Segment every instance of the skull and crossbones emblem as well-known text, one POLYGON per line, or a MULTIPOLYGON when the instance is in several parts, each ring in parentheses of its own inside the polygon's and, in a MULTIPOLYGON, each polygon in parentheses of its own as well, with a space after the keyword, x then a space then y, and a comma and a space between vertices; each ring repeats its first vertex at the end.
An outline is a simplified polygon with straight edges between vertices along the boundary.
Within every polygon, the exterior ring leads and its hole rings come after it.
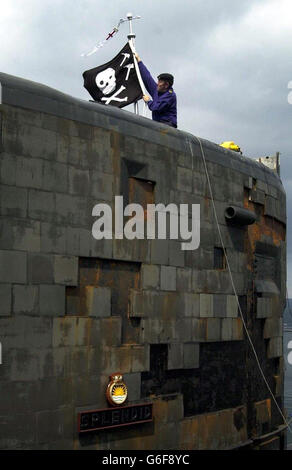
POLYGON ((97 74, 96 79, 95 79, 97 87, 101 90, 104 95, 108 95, 113 92, 116 88, 116 81, 115 70, 111 68, 107 68, 107 69, 97 74))
POLYGON ((121 102, 123 101, 127 101, 127 97, 122 99, 117 96, 126 88, 122 85, 112 96, 108 96, 116 89, 116 81, 115 70, 111 68, 108 68, 96 75, 96 85, 102 92, 104 96, 101 100, 108 104, 112 101, 117 101, 121 102))
MULTIPOLYGON (((128 101, 128 97, 119 98, 120 93, 121 93, 127 88, 122 85, 116 92, 116 79, 115 70, 109 67, 103 71, 97 74, 95 81, 98 88, 104 95, 101 99, 107 106, 111 101, 124 102, 128 101), (112 93, 115 91, 114 95, 112 93)), ((134 64, 127 64, 122 67, 127 70, 125 81, 128 81, 131 70, 134 69, 134 64)), ((128 61, 130 54, 124 54, 124 58, 120 66, 122 66, 125 61, 128 61)))

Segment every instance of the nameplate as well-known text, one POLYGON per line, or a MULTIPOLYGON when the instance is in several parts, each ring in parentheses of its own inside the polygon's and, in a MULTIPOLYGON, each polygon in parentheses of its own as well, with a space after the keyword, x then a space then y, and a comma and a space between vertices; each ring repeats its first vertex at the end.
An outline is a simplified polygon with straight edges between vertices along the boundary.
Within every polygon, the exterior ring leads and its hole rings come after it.
POLYGON ((116 428, 136 424, 150 422, 153 420, 152 409, 152 403, 148 403, 146 404, 142 404, 119 407, 85 411, 78 413, 78 432, 80 433, 116 428))

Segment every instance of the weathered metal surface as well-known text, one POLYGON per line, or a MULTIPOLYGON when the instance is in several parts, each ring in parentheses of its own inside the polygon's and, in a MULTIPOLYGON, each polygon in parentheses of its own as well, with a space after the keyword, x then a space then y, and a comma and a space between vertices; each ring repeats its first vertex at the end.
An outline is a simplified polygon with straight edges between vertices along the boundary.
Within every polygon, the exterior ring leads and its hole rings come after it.
MULTIPOLYGON (((281 418, 260 375, 245 334, 219 239, 199 145, 195 137, 119 110, 80 101, 42 86, 0 74, 3 102, 0 107, 1 119, 0 287, 1 291, 0 327, 3 361, 0 367, 1 398, 0 402, 1 448, 190 449, 221 449, 255 445, 255 440, 265 433, 271 446, 283 446, 281 418), (94 240, 91 233, 93 205, 105 201, 114 209, 114 195, 123 195, 125 204, 136 202, 145 207, 150 203, 201 204, 201 244, 198 250, 182 252, 179 240, 94 240), (98 435, 80 437, 77 431, 77 414, 82 411, 107 407, 105 392, 109 374, 121 370, 129 392, 129 403, 140 403, 147 397, 153 401, 154 422, 124 431, 104 431, 98 435), (274 440, 273 431, 281 437, 274 440)), ((285 194, 279 177, 261 164, 203 140, 217 214, 241 309, 265 374, 281 408, 283 404, 283 366, 281 346, 281 318, 285 300, 286 264, 285 241, 285 194), (257 214, 255 223, 246 227, 228 226, 224 216, 225 208, 231 205, 247 209, 257 214)))

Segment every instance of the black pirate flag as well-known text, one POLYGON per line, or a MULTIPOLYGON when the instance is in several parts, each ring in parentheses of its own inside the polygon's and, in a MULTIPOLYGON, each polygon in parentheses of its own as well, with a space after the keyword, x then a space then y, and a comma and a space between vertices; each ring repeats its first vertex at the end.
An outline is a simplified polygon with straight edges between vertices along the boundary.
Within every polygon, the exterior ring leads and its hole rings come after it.
POLYGON ((129 45, 129 43, 127 43, 114 59, 107 63, 83 73, 84 81, 84 86, 88 91, 94 100, 102 104, 115 106, 121 108, 130 104, 142 98, 142 91, 137 76, 134 63, 133 54, 129 45))

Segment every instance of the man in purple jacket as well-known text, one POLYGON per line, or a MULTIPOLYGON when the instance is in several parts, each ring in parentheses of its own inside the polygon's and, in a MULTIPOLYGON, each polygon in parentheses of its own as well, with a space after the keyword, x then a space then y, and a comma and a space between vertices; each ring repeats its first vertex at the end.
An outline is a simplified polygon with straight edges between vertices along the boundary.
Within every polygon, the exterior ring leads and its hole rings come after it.
POLYGON ((155 121, 161 122, 170 126, 177 128, 177 102, 176 95, 172 87, 174 80, 173 75, 166 73, 161 74, 157 77, 159 82, 157 84, 150 73, 137 54, 136 55, 142 79, 148 92, 151 94, 152 100, 148 95, 144 95, 143 98, 152 112, 152 119, 155 121))

